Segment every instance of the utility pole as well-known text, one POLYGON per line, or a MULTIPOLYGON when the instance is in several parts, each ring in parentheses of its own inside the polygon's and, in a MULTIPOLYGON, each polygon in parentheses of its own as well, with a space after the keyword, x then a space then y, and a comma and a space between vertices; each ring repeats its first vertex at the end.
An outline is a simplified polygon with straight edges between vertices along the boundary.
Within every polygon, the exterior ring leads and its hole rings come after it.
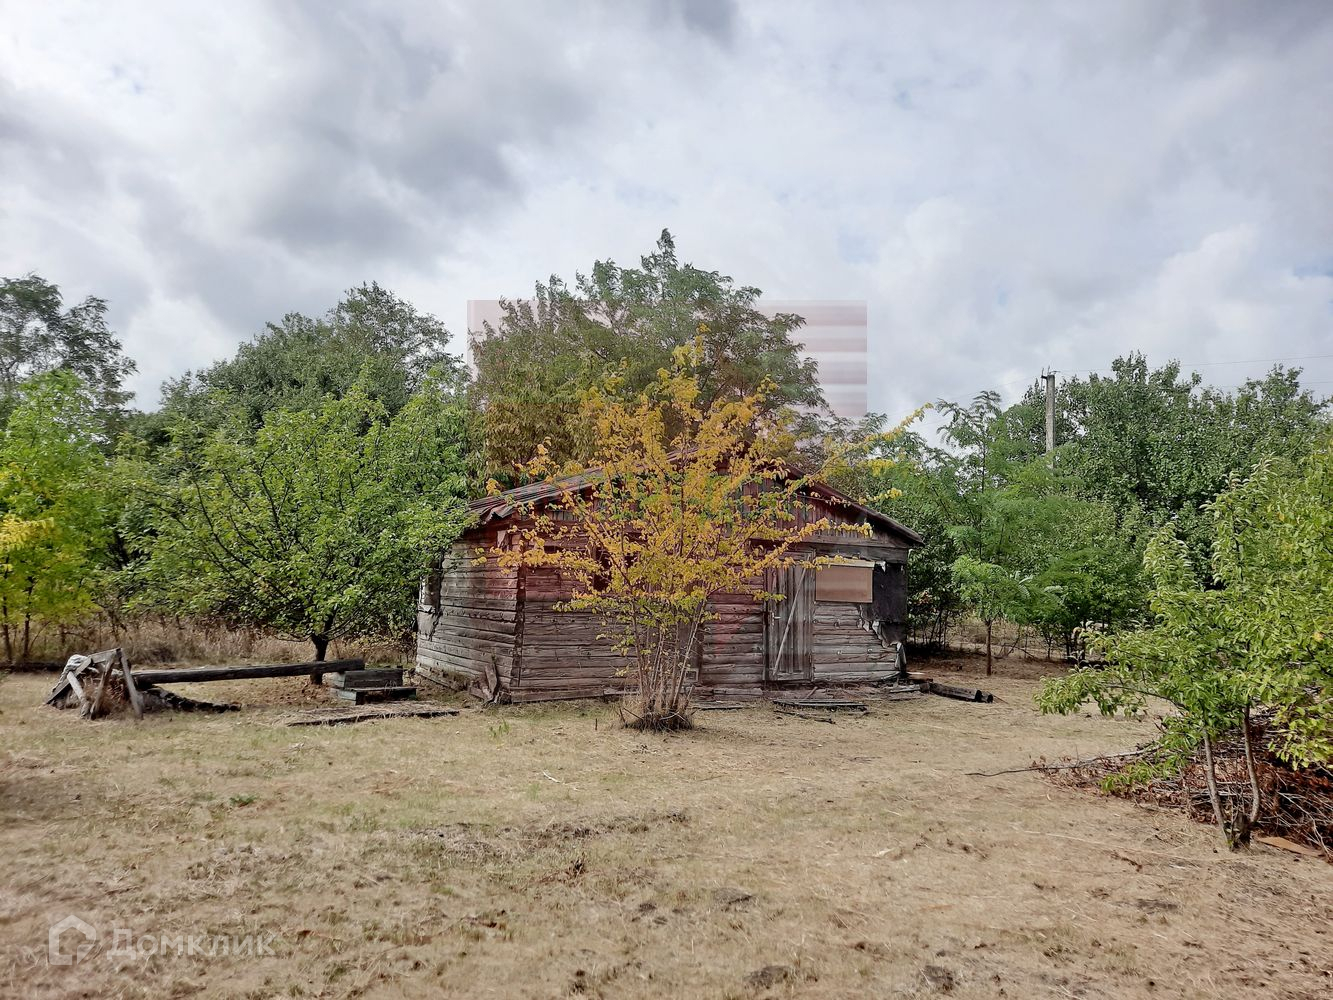
POLYGON ((1055 445, 1055 371, 1048 371, 1043 373, 1045 384, 1046 421, 1045 425, 1046 437, 1046 456, 1052 456, 1055 445))

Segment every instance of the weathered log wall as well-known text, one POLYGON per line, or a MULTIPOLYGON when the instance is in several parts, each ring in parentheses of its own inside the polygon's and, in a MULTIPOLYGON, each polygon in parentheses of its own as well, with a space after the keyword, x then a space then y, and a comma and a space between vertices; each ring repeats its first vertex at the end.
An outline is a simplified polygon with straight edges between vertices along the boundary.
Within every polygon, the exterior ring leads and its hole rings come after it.
POLYGON ((720 697, 756 696, 762 693, 765 671, 764 639, 765 635, 765 605, 748 594, 722 594, 714 598, 711 608, 718 618, 704 624, 701 641, 699 674, 697 687, 700 693, 720 697))
POLYGON ((512 687, 516 629, 518 621, 518 574, 501 569, 492 558, 480 566, 474 562, 479 547, 493 545, 495 531, 472 533, 454 546, 443 561, 440 574, 430 576, 423 582, 418 607, 417 638, 417 670, 428 678, 446 684, 450 678, 477 679, 491 666, 503 687, 512 687))
POLYGON ((814 683, 835 683, 874 680, 890 677, 896 672, 896 657, 869 628, 868 605, 815 601, 812 647, 813 677, 814 683))
POLYGON ((617 674, 626 666, 625 658, 611 650, 611 640, 598 638, 605 630, 597 618, 589 613, 556 610, 556 605, 570 597, 573 591, 554 569, 544 567, 524 569, 521 575, 522 601, 520 611, 522 639, 517 658, 517 679, 510 696, 516 701, 533 701, 563 698, 597 697, 620 689, 625 679, 617 674))
MULTIPOLYGON (((418 612, 418 668, 427 678, 483 680, 489 672, 512 701, 524 701, 603 696, 624 686, 626 659, 612 651, 602 623, 591 614, 555 610, 571 593, 569 583, 550 567, 502 572, 492 558, 478 566, 476 555, 495 546, 511 523, 500 520, 469 532, 444 561, 441 572, 424 581, 418 612)), ((809 675, 790 679, 795 684, 867 681, 893 675, 897 660, 884 643, 900 637, 906 602, 905 577, 906 547, 898 538, 878 531, 871 536, 822 533, 797 555, 834 554, 876 562, 872 604, 813 601, 809 625, 801 633, 810 645, 809 675)), ((699 642, 697 690, 703 696, 733 697, 758 696, 773 682, 767 671, 765 637, 770 609, 747 593, 719 595, 711 605, 717 619, 706 624, 699 642)), ((843 519, 843 511, 822 505, 808 515, 843 519)))

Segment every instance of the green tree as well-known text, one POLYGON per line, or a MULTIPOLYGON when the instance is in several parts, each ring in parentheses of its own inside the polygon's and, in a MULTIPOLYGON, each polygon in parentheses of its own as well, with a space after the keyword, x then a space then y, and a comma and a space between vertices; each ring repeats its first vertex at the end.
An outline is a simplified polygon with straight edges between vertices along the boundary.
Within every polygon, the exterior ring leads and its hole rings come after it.
POLYGON ((0 279, 0 421, 7 417, 18 402, 22 385, 34 376, 51 371, 67 371, 78 377, 92 394, 99 419, 99 431, 107 440, 120 428, 131 393, 123 389, 125 379, 135 371, 135 362, 124 356, 120 342, 107 326, 107 302, 92 296, 66 309, 59 287, 32 273, 23 277, 0 279))
POLYGON ((1017 618, 1021 613, 1022 604, 1028 599, 1029 591, 1026 583, 1011 570, 991 562, 985 562, 964 554, 953 563, 952 573, 962 601, 984 625, 986 630, 986 673, 989 677, 993 671, 992 635, 994 622, 1006 618, 1017 618))
POLYGON ((101 399, 86 389, 76 375, 64 370, 36 376, 17 388, 15 404, 0 440, 0 520, 8 537, 7 550, 0 557, 0 627, 7 661, 30 659, 33 642, 43 628, 72 623, 94 610, 98 571, 103 561, 111 517, 103 481, 107 462, 97 446, 102 422, 101 399))
POLYGON ((1113 532, 1091 533, 1086 545, 1055 553, 1047 564, 1031 579, 1030 599, 1023 613, 1025 621, 1038 629, 1049 643, 1062 642, 1066 658, 1083 661, 1086 653, 1086 630, 1093 626, 1118 627, 1132 620, 1142 610, 1145 594, 1140 570, 1141 556, 1113 532))
POLYGON ((1150 698, 1164 699, 1178 711, 1164 720, 1163 747, 1172 752, 1161 766, 1180 767, 1185 753, 1202 745, 1204 770, 1215 818, 1233 847, 1245 844, 1261 807, 1250 715, 1259 706, 1275 709, 1277 753, 1297 765, 1322 765, 1333 759, 1333 609, 1333 441, 1325 440, 1306 458, 1297 472, 1283 472, 1281 462, 1264 461, 1246 478, 1235 476, 1206 510, 1211 526, 1212 579, 1202 582, 1195 573, 1186 543, 1165 528, 1148 544, 1144 565, 1152 580, 1151 619, 1140 628, 1100 633, 1093 641, 1108 654, 1105 670, 1081 670, 1045 685, 1037 700, 1043 711, 1070 712, 1091 700, 1105 713, 1144 711, 1150 698), (1217 738, 1232 730, 1241 734, 1251 792, 1244 808, 1223 801, 1218 791, 1214 755, 1217 738))
POLYGON ((918 446, 918 482, 905 491, 919 507, 923 497, 928 508, 918 512, 913 524, 934 525, 933 538, 913 562, 913 573, 920 557, 928 578, 946 570, 957 605, 975 613, 987 627, 988 665, 993 665, 993 625, 999 618, 1039 629, 1050 644, 1062 639, 1068 652, 1081 652, 1080 630, 1090 623, 1119 624, 1131 618, 1142 605, 1142 587, 1136 569, 1140 553, 1121 536, 1132 511, 1117 519, 1115 509, 1098 498, 1081 495, 1080 486, 1061 466, 1029 451, 1014 433, 1014 410, 1001 411, 997 395, 986 392, 965 405, 941 400, 935 406, 949 418, 942 431, 947 447, 934 450, 918 446))
POLYGON ((1233 477, 1229 488, 1207 506, 1215 529, 1213 549, 1213 587, 1219 591, 1222 622, 1231 637, 1230 660, 1243 667, 1244 692, 1249 701, 1275 708, 1279 735, 1276 747, 1281 756, 1299 766, 1323 765, 1333 760, 1333 437, 1326 437, 1295 467, 1281 461, 1265 460, 1246 478, 1233 477))
MULTIPOLYGON (((1057 388, 1057 465, 1080 496, 1106 503, 1121 516, 1122 525, 1137 530, 1174 521, 1178 533, 1189 543, 1198 569, 1206 566, 1211 528, 1201 507, 1225 487, 1229 473, 1249 471, 1265 455, 1293 458, 1303 455, 1328 422, 1326 403, 1300 388, 1300 369, 1274 368, 1265 378, 1251 380, 1233 392, 1207 387, 1198 373, 1184 374, 1176 361, 1152 369, 1143 355, 1137 353, 1114 360, 1111 375, 1064 379, 1057 388)), ((997 426, 1000 450, 1014 458, 1036 459, 1044 451, 1044 397, 1042 388, 1034 385, 1021 402, 1006 410, 997 426)))
POLYGON ((165 440, 167 427, 185 420, 210 430, 223 424, 236 409, 251 428, 258 428, 271 410, 317 409, 326 395, 342 396, 355 386, 382 405, 390 418, 404 407, 429 378, 464 381, 465 373, 460 359, 448 352, 450 335, 442 323, 374 283, 351 289, 325 316, 315 319, 293 312, 241 346, 234 357, 165 384, 163 415, 155 422, 159 441, 165 440))
MULTIPOLYGON (((477 391, 484 414, 486 463, 490 473, 506 479, 546 441, 556 459, 586 458, 594 442, 578 439, 580 393, 602 386, 611 374, 628 398, 652 386, 659 370, 671 368, 673 352, 701 340, 703 355, 699 385, 702 405, 742 398, 766 386, 765 405, 771 412, 786 407, 826 408, 814 362, 800 359, 800 344, 792 338, 804 321, 791 313, 768 317, 756 308, 760 293, 756 288, 738 285, 729 277, 680 263, 671 234, 663 230, 655 251, 641 258, 640 268, 623 268, 608 260, 596 262, 588 275, 578 275, 572 287, 557 277, 537 286, 532 302, 506 302, 500 324, 475 333, 472 345, 477 391)), ((807 417, 809 430, 817 428, 813 418, 807 417)))
MULTIPOLYGON (((140 603, 158 603, 182 613, 212 617, 232 624, 264 627, 291 639, 311 642, 320 661, 332 640, 376 635, 403 636, 411 626, 414 589, 432 554, 447 545, 466 524, 464 457, 467 413, 447 382, 428 380, 394 416, 359 383, 309 409, 269 409, 257 433, 235 421, 206 434, 198 461, 180 464, 180 478, 162 481, 147 464, 140 469, 140 495, 152 511, 150 536, 141 539, 150 589, 140 603)), ((192 447, 200 438, 197 427, 178 428, 179 446, 192 447)))
POLYGON ((1002 480, 1002 470, 1005 457, 999 446, 998 425, 1001 415, 998 393, 988 390, 977 394, 969 405, 965 405, 940 399, 935 405, 936 409, 950 418, 940 432, 952 450, 955 458, 955 480, 961 494, 981 494, 1002 480))
POLYGON ((1095 636, 1093 642, 1107 653, 1108 665, 1105 669, 1084 669, 1046 683, 1036 699, 1042 711, 1069 714, 1090 700, 1105 714, 1144 712, 1153 698, 1167 701, 1177 712, 1164 718, 1162 745, 1170 753, 1159 766, 1180 768, 1188 752, 1202 743, 1205 754, 1205 775, 1215 816, 1231 847, 1245 843, 1258 809, 1258 786, 1253 767, 1247 720, 1251 702, 1246 695, 1242 664, 1233 657, 1236 649, 1221 610, 1223 592, 1200 587, 1185 543, 1164 529, 1151 539, 1145 553, 1145 568, 1153 583, 1150 601, 1151 621, 1141 628, 1095 636), (1250 809, 1243 813, 1225 807, 1218 792, 1213 750, 1219 736, 1243 723, 1253 792, 1250 809))

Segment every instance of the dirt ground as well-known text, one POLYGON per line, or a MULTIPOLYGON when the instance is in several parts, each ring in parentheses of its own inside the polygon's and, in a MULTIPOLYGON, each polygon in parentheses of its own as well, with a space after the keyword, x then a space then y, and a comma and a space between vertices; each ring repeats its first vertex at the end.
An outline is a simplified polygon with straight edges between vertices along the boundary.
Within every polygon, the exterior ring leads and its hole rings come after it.
POLYGON ((984 682, 1000 699, 988 706, 938 698, 874 703, 869 715, 828 724, 777 714, 767 706, 701 713, 698 731, 663 739, 620 729, 612 705, 590 704, 464 710, 459 716, 292 729, 277 723, 308 698, 300 680, 201 685, 181 693, 260 706, 223 716, 185 715, 89 722, 39 705, 52 678, 14 675, 0 682, 0 886, 0 995, 16 997, 916 997, 1328 997, 1333 995, 1333 866, 1268 848, 1229 855, 1213 830, 1169 813, 1055 786, 1034 773, 971 777, 1049 757, 1129 749, 1151 731, 1143 721, 1040 717, 1030 701, 1044 667, 1006 661, 989 681, 967 661, 921 666, 955 683, 984 682), (98 947, 72 966, 48 963, 48 928, 71 913, 98 929, 98 947))

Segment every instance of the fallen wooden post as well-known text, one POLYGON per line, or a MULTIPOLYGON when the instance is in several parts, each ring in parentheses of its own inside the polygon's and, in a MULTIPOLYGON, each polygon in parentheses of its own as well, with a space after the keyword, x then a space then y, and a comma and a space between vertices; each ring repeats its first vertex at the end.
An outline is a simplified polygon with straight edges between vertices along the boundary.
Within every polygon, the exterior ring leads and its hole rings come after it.
POLYGON ((868 712, 868 706, 861 702, 842 700, 807 700, 775 698, 771 700, 775 706, 799 710, 808 709, 816 709, 832 711, 838 710, 868 712))
POLYGON ((932 681, 929 684, 929 691, 934 694, 955 699, 979 703, 992 703, 995 697, 992 693, 977 689, 963 688, 932 681))
POLYGON ((810 721, 816 721, 831 724, 837 724, 832 714, 824 716, 811 714, 804 712, 789 710, 781 707, 775 709, 775 713, 799 718, 810 721))
POLYGON ((381 708, 364 708, 353 712, 342 709, 313 710, 282 719, 279 724, 286 727, 303 726, 323 726, 406 718, 431 718, 459 715, 459 708, 425 705, 405 705, 381 708))
POLYGON ((133 679, 139 686, 177 683, 189 683, 276 677, 290 677, 306 675, 321 676, 327 672, 340 672, 365 669, 364 659, 354 659, 321 661, 292 664, 254 665, 142 670, 133 670, 133 679))

